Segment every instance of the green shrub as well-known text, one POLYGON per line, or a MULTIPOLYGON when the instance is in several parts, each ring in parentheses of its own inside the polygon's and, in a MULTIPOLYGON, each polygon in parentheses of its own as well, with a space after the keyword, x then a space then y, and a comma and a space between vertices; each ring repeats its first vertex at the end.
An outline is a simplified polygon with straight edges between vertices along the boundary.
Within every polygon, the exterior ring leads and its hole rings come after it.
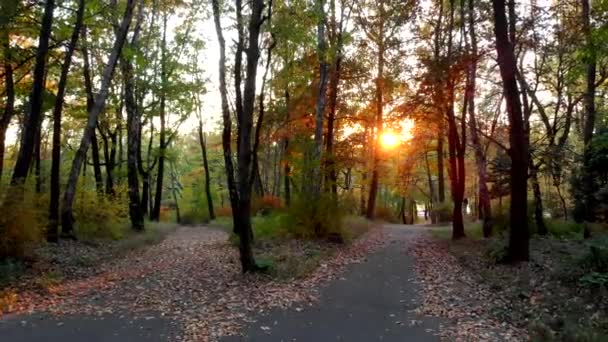
POLYGON ((592 272, 604 273, 608 273, 608 245, 603 242, 599 242, 589 246, 589 250, 581 260, 581 264, 585 270, 592 272))
POLYGON ((205 224, 209 223, 210 219, 206 207, 204 208, 195 208, 191 210, 181 213, 180 218, 180 224, 188 225, 205 224))
POLYGON ((603 287, 608 286, 608 273, 606 273, 592 272, 581 277, 580 280, 581 285, 588 287, 603 287))
POLYGON ((283 216, 282 225, 286 228, 287 232, 297 238, 326 238, 332 235, 343 235, 342 228, 344 215, 344 211, 340 204, 335 202, 331 195, 321 194, 318 199, 314 200, 304 197, 295 199, 287 211, 287 215, 283 216))
POLYGON ((43 241, 44 237, 44 233, 47 225, 48 203, 48 199, 37 194, 33 191, 20 189, 9 190, 12 191, 17 191, 23 194, 23 200, 13 199, 9 199, 2 203, 2 215, 0 215, 0 260, 11 258, 21 259, 29 257, 28 253, 33 249, 27 247, 32 243, 43 241))
POLYGON ((508 255, 507 244, 506 240, 500 239, 493 239, 487 247, 485 251, 484 250, 484 255, 487 260, 492 263, 500 263, 505 261, 508 255))
POLYGON ((572 221, 554 220, 546 220, 545 223, 547 227, 549 234, 555 237, 562 239, 582 238, 583 234, 583 225, 572 221))
POLYGON ((252 218, 252 225, 255 239, 274 239, 284 237, 287 233, 287 232, 283 225, 286 214, 272 213, 266 216, 258 216, 252 218))
POLYGON ((78 192, 75 199, 74 208, 74 212, 76 228, 76 232, 79 238, 89 239, 96 238, 107 238, 117 240, 123 238, 129 228, 128 213, 128 196, 126 187, 122 186, 115 187, 115 194, 111 195, 101 194, 92 189, 91 190, 83 189, 78 192))
POLYGON ((18 260, 14 259, 7 259, 0 262, 0 288, 9 283, 13 281, 25 272, 25 267, 23 263, 18 260))
POLYGON ((452 218, 453 208, 452 202, 446 201, 445 202, 439 203, 434 206, 431 211, 431 215, 432 215, 437 218, 437 223, 443 223, 450 222, 452 218))

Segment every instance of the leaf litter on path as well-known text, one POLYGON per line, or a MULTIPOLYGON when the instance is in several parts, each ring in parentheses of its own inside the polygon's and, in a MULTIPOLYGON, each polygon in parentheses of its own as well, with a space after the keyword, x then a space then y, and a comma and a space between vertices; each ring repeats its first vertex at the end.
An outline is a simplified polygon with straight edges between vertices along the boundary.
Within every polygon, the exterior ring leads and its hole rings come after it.
POLYGON ((181 227, 159 244, 137 250, 98 266, 91 276, 65 280, 54 285, 45 292, 28 290, 19 292, 12 313, 47 312, 54 315, 90 315, 100 317, 111 314, 132 318, 151 319, 158 316, 171 321, 175 328, 175 333, 171 340, 184 341, 216 341, 222 336, 238 334, 243 324, 254 314, 264 313, 275 307, 286 308, 298 303, 297 308, 314 303, 318 298, 318 287, 329 280, 334 279, 347 264, 363 261, 370 251, 384 244, 382 229, 373 229, 350 245, 339 246, 330 258, 305 278, 279 281, 263 274, 242 274, 240 270, 238 251, 228 243, 228 236, 225 232, 201 227, 181 227))

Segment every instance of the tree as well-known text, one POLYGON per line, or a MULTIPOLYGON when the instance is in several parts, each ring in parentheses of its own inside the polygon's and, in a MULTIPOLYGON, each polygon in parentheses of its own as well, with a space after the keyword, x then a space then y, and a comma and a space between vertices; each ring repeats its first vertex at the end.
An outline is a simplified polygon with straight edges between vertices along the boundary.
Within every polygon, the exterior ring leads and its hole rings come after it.
MULTIPOLYGON (((125 105, 127 113, 127 171, 129 199, 129 215, 131 222, 132 229, 136 231, 144 231, 144 220, 140 202, 137 157, 140 139, 139 135, 141 131, 140 126, 140 115, 135 97, 135 79, 132 62, 123 52, 120 60, 124 85, 124 89, 125 105)), ((137 45, 144 11, 144 2, 141 0, 139 3, 137 21, 131 40, 127 47, 133 52, 137 49, 137 45)))
MULTIPOLYGON (((213 0, 212 4, 216 31, 220 47, 220 89, 222 101, 223 124, 224 124, 222 139, 224 154, 224 159, 226 170, 235 231, 239 237, 239 248, 241 265, 243 272, 256 271, 258 267, 255 262, 251 246, 251 220, 250 213, 251 207, 252 171, 251 166, 252 152, 252 139, 253 119, 257 65, 260 53, 258 44, 262 19, 263 1, 255 0, 251 1, 251 15, 249 20, 248 29, 249 34, 248 39, 249 44, 246 50, 246 76, 242 104, 237 106, 237 161, 238 177, 235 182, 232 162, 231 141, 231 122, 228 104, 225 74, 226 63, 225 58, 225 43, 220 22, 220 10, 218 0, 213 0)), ((237 83, 235 88, 240 89, 241 84, 237 83)), ((237 21, 242 20, 239 14, 237 21)), ((237 57, 240 52, 237 47, 237 57)), ((239 45, 243 42, 239 39, 239 45)), ((237 98, 237 103, 241 99, 237 98)))
POLYGON ((55 7, 55 0, 46 0, 45 4, 36 57, 32 88, 29 103, 29 110, 25 118, 23 132, 18 157, 14 169, 11 181, 11 185, 22 185, 27 177, 31 162, 33 159, 34 148, 36 143, 36 134, 41 124, 43 94, 44 90, 44 79, 48 52, 53 20, 53 14, 55 7))
POLYGON ((510 229, 508 256, 511 262, 525 261, 529 260, 529 234, 527 216, 527 203, 528 149, 525 136, 523 115, 516 78, 517 68, 516 60, 513 48, 513 42, 509 40, 507 19, 505 11, 505 0, 493 0, 493 6, 494 28, 498 61, 508 113, 510 126, 509 137, 510 146, 509 153, 511 160, 510 176, 511 182, 510 229))
POLYGON ((62 235, 69 238, 73 238, 74 234, 73 223, 74 225, 73 209, 73 205, 77 182, 83 165, 90 142, 96 126, 98 117, 105 107, 105 102, 108 96, 109 88, 116 65, 124 44, 129 28, 133 14, 133 10, 135 5, 135 0, 127 0, 127 2, 123 17, 117 32, 115 40, 102 76, 102 83, 93 106, 88 114, 87 124, 84 130, 79 147, 73 159, 62 203, 62 235))
POLYGON ((47 229, 47 240, 51 242, 56 242, 58 238, 59 203, 60 193, 60 166, 61 162, 60 158, 61 150, 61 128, 62 112, 67 79, 71 64, 73 55, 78 39, 81 34, 85 8, 85 0, 79 0, 74 27, 72 33, 63 62, 53 113, 52 163, 51 170, 51 183, 49 213, 49 225, 47 229))

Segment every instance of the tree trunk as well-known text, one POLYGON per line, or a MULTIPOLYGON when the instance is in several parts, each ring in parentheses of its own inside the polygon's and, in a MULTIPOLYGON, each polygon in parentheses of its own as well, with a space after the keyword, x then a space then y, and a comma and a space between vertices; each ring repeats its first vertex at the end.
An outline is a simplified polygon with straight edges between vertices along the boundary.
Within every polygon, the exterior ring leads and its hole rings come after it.
POLYGON ((36 55, 33 77, 32 90, 29 103, 29 110, 26 116, 25 116, 20 146, 11 181, 11 185, 23 185, 27 177, 34 151, 35 145, 36 134, 40 126, 42 114, 42 107, 44 88, 44 82, 49 44, 49 39, 51 35, 53 18, 53 14, 55 6, 55 0, 46 0, 36 55))
POLYGON ((156 187, 153 211, 150 218, 155 221, 159 221, 160 217, 160 211, 162 196, 164 175, 165 153, 167 148, 166 143, 166 89, 168 78, 166 67, 167 62, 166 49, 167 16, 165 12, 164 16, 162 44, 161 49, 161 81, 160 104, 160 121, 159 144, 158 171, 157 172, 156 187))
MULTIPOLYGON (((82 36, 81 45, 82 57, 84 61, 83 72, 85 90, 87 97, 87 110, 89 113, 94 104, 94 98, 90 68, 88 50, 86 35, 87 31, 86 27, 82 27, 82 36)), ((91 137, 91 143, 93 167, 97 193, 99 194, 103 193, 103 183, 99 153, 99 147, 96 133, 94 131, 91 137)))
POLYGON ((530 158, 530 168, 529 166, 531 184, 533 190, 535 207, 534 214, 537 233, 542 236, 547 235, 548 231, 546 226, 544 222, 543 213, 543 205, 540 187, 538 177, 538 165, 534 165, 533 161, 530 158))
POLYGON ((85 0, 79 0, 75 23, 69 44, 64 58, 53 111, 52 159, 50 187, 49 221, 47 229, 47 241, 52 242, 58 242, 58 237, 60 186, 61 144, 61 124, 65 90, 67 82, 67 78, 71 64, 73 54, 80 34, 83 21, 85 6, 85 0))
POLYGON ((588 222, 595 222, 595 210, 596 205, 594 180, 590 165, 591 163, 591 145, 595 128, 596 112, 595 106, 596 76, 596 56, 595 45, 593 41, 592 30, 590 18, 590 14, 591 10, 589 0, 581 0, 583 29, 586 41, 586 51, 588 55, 586 59, 586 89, 584 101, 585 107, 585 116, 583 133, 584 153, 583 177, 585 217, 584 232, 584 237, 588 239, 591 235, 588 222))
POLYGON ((487 184, 487 164, 485 151, 481 143, 478 131, 479 127, 477 123, 476 116, 475 97, 478 53, 477 44, 477 38, 475 28, 475 19, 474 4, 475 0, 469 0, 468 5, 468 13, 469 33, 471 44, 471 49, 472 59, 468 66, 469 68, 470 86, 471 88, 468 101, 469 128, 471 136, 471 140, 475 155, 475 159, 478 175, 478 216, 483 219, 483 225, 482 229, 484 237, 489 238, 492 234, 492 228, 493 228, 490 196, 487 184))
MULTIPOLYGON (((235 232, 239 235, 239 249, 242 271, 247 272, 257 270, 251 247, 250 234, 251 229, 250 204, 251 185, 249 179, 251 172, 250 166, 251 156, 251 133, 253 122, 253 103, 255 99, 255 79, 259 54, 258 45, 261 15, 263 7, 263 1, 255 0, 251 3, 252 9, 249 28, 249 40, 250 48, 247 52, 247 78, 245 88, 245 99, 242 112, 236 115, 240 122, 237 137, 238 142, 238 184, 235 180, 231 148, 231 116, 227 96, 226 73, 225 41, 223 35, 220 20, 220 6, 218 0, 212 0, 213 16, 220 49, 219 74, 219 87, 221 96, 223 125, 222 144, 224 152, 224 160, 230 197, 235 232)), ((236 87, 240 89, 240 83, 236 87)))
POLYGON ((87 123, 77 151, 74 157, 68 179, 62 205, 62 235, 73 238, 74 234, 73 225, 74 221, 73 214, 73 203, 80 170, 85 159, 87 150, 94 132, 99 114, 103 111, 108 94, 110 85, 116 64, 124 44, 131 20, 133 12, 134 0, 127 0, 127 4, 118 33, 106 65, 102 75, 102 81, 100 89, 95 99, 94 105, 89 112, 87 123))
POLYGON ((327 122, 326 153, 327 182, 326 189, 330 190, 335 199, 337 199, 337 178, 336 163, 333 144, 334 144, 334 126, 336 115, 340 77, 342 56, 341 55, 341 33, 339 33, 338 40, 338 49, 329 83, 330 89, 329 110, 327 122))
POLYGON ((4 111, 0 119, 0 187, 2 184, 2 180, 4 160, 5 148, 6 132, 9 126, 11 120, 14 114, 15 96, 14 83, 13 76, 12 55, 10 44, 10 37, 8 28, 2 28, 2 42, 1 42, 4 53, 4 62, 5 84, 6 99, 4 111))
POLYGON ((198 136, 201 149, 202 153, 203 164, 205 175, 205 188, 208 210, 209 216, 212 221, 216 218, 215 216, 210 183, 210 174, 207 155, 207 151, 205 138, 203 130, 203 124, 201 119, 199 118, 198 136))
MULTIPOLYGON (((284 187, 285 204, 288 208, 291 203, 290 172, 291 174, 290 166, 288 158, 289 154, 289 138, 286 132, 283 139, 283 147, 284 169, 284 187)), ((290 95, 288 89, 286 89, 285 92, 286 112, 285 117, 285 123, 287 124, 289 123, 290 107, 290 95)))
POLYGON ((127 172, 129 203, 129 214, 132 229, 136 231, 144 231, 144 221, 140 203, 139 186, 137 159, 137 153, 140 128, 140 117, 134 95, 134 82, 133 67, 131 63, 124 55, 121 59, 122 72, 124 79, 125 103, 127 114, 127 172))
POLYGON ((504 0, 493 0, 494 29, 496 41, 496 47, 504 94, 506 101, 510 127, 509 135, 511 164, 510 177, 511 183, 510 230, 508 254, 509 260, 514 262, 529 260, 529 231, 527 217, 527 180, 528 158, 529 157, 521 105, 516 78, 517 65, 513 47, 514 42, 510 42, 508 36, 508 27, 504 0))
POLYGON ((324 0, 315 0, 316 7, 319 17, 317 23, 317 51, 319 63, 319 85, 316 102, 315 122, 314 145, 312 156, 312 176, 310 180, 311 187, 311 193, 316 200, 320 193, 322 180, 321 173, 322 148, 323 140, 323 119, 325 114, 326 98, 328 75, 328 65, 326 61, 327 46, 325 34, 325 17, 324 0))
MULTIPOLYGON (((376 199, 378 190, 380 154, 380 135, 382 134, 383 124, 383 114, 384 66, 384 46, 383 42, 380 42, 378 48, 377 64, 378 70, 377 76, 375 82, 375 102, 376 110, 374 122, 375 130, 375 134, 373 134, 373 147, 372 170, 372 176, 369 191, 366 216, 369 219, 374 219, 375 215, 376 199)), ((379 3, 381 15, 384 15, 383 10, 382 3, 379 3)), ((379 32, 383 32, 382 28, 379 32)))

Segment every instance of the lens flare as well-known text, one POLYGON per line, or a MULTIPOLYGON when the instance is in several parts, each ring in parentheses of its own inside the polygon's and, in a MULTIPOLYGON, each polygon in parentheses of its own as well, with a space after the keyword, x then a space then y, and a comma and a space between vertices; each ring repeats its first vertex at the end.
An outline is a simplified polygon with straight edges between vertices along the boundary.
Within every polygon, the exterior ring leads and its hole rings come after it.
POLYGON ((380 139, 381 145, 385 148, 392 148, 398 145, 400 141, 399 136, 392 132, 383 132, 380 137, 380 139))

